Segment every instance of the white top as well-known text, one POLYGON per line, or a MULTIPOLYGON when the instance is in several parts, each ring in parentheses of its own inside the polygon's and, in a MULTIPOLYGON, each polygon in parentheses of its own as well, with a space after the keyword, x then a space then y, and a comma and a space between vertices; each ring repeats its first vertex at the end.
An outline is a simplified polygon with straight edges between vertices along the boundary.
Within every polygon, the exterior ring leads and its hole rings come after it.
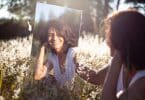
POLYGON ((71 88, 69 87, 71 86, 73 82, 72 83, 75 72, 74 56, 75 54, 75 48, 69 48, 69 49, 66 56, 65 64, 65 68, 66 68, 64 73, 61 73, 59 62, 58 56, 56 54, 52 53, 50 53, 48 57, 49 61, 51 61, 52 65, 53 63, 54 72, 54 76, 57 81, 57 82, 60 87, 67 86, 67 88, 71 88))
MULTIPOLYGON (((116 95, 118 98, 120 94, 121 95, 123 92, 125 88, 124 89, 123 82, 123 72, 124 66, 122 66, 119 76, 117 86, 117 90, 116 95)), ((144 77, 145 77, 145 70, 140 70, 142 71, 139 71, 134 75, 129 84, 129 87, 136 81, 141 78, 144 77)))

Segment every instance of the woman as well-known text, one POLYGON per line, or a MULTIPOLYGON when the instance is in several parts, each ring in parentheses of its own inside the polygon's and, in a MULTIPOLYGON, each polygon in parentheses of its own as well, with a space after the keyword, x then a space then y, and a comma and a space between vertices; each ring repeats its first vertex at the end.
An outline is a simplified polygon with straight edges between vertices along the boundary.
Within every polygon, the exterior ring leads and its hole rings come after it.
POLYGON ((102 100, 118 100, 116 99, 123 100, 144 100, 145 98, 145 48, 145 21, 145 16, 134 10, 125 10, 127 11, 122 11, 115 13, 111 14, 106 20, 106 31, 107 41, 111 49, 111 53, 113 56, 112 60, 105 79, 102 96, 102 100))
POLYGON ((47 75, 47 72, 50 72, 53 67, 54 71, 54 76, 57 83, 59 87, 67 86, 67 87, 71 86, 72 81, 74 76, 75 70, 75 47, 77 43, 76 42, 76 38, 72 31, 70 27, 62 21, 60 20, 52 20, 50 21, 49 21, 47 26, 46 29, 46 34, 47 32, 46 39, 47 41, 44 43, 43 44, 40 49, 40 53, 37 60, 36 66, 35 77, 34 75, 35 80, 39 80, 43 78, 47 75), (48 56, 46 62, 45 60, 44 62, 45 51, 47 48, 48 47, 50 48, 50 52, 48 56), (45 64, 43 63, 45 62, 45 64))
POLYGON ((86 77, 83 79, 88 79, 88 82, 90 82, 94 84, 99 85, 104 83, 103 88, 101 100, 105 100, 144 100, 145 98, 145 16, 134 10, 125 10, 127 11, 122 11, 114 13, 108 16, 105 21, 106 37, 107 42, 110 48, 112 58, 109 63, 104 67, 98 71, 96 72, 92 70, 88 70, 87 68, 78 70, 78 73, 85 72, 87 73, 84 73, 80 74, 86 77), (86 76, 84 75, 87 74, 86 76))

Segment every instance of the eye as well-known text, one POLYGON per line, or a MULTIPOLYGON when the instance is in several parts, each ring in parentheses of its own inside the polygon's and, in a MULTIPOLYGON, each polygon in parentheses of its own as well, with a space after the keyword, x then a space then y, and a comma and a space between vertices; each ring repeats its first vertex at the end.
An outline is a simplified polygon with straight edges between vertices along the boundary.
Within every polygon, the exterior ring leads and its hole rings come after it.
POLYGON ((56 34, 58 37, 64 37, 60 34, 62 33, 56 34))
POLYGON ((49 38, 51 36, 53 36, 53 33, 48 33, 49 38))

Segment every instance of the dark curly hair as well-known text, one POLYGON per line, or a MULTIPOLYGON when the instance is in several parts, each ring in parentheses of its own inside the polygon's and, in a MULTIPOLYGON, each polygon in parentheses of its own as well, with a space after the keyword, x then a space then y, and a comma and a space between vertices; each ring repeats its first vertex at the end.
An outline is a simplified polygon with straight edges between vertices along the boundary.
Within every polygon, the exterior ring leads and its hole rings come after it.
MULTIPOLYGON (((45 37, 46 41, 48 36, 48 31, 50 28, 54 28, 56 30, 57 34, 63 37, 64 39, 64 51, 67 52, 68 48, 77 46, 76 36, 75 33, 74 34, 70 26, 68 26, 63 20, 57 19, 53 19, 55 20, 50 20, 47 24, 45 28, 45 35, 46 39, 45 37)), ((51 47, 52 51, 54 51, 53 48, 52 49, 51 47)))
POLYGON ((145 16, 139 13, 138 11, 134 10, 124 10, 126 11, 122 11, 114 13, 109 16, 105 19, 106 35, 107 42, 110 47, 112 47, 117 50, 120 51, 123 62, 127 65, 127 68, 131 70, 133 68, 136 70, 140 70, 145 69, 145 16))

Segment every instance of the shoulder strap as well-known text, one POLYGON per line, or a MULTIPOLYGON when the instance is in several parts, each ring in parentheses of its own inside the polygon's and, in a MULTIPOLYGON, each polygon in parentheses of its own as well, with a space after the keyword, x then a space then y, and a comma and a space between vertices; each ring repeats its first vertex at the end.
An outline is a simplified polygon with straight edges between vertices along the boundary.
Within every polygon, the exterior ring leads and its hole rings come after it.
POLYGON ((117 93, 122 90, 124 89, 123 82, 123 65, 122 65, 118 79, 117 86, 117 93))
POLYGON ((145 70, 141 70, 143 71, 138 71, 132 79, 129 85, 130 86, 136 81, 141 78, 145 77, 145 70))

